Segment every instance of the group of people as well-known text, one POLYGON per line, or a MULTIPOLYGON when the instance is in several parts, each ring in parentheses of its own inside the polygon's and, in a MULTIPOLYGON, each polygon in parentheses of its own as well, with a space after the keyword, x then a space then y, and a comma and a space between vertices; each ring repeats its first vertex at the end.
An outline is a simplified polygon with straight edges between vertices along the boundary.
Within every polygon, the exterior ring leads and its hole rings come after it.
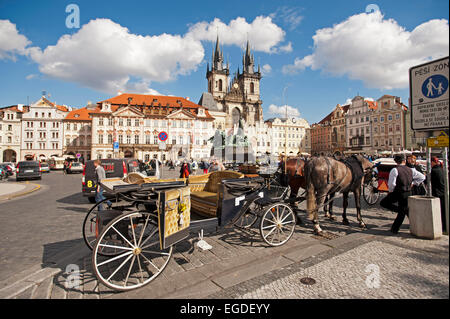
MULTIPOLYGON (((202 160, 198 165, 198 167, 203 170, 203 173, 206 174, 209 172, 226 170, 223 164, 218 160, 216 159, 210 160, 212 161, 202 160)), ((181 165, 180 172, 180 178, 188 178, 192 173, 192 164, 186 160, 185 159, 181 165)))
POLYGON ((426 177, 420 166, 416 164, 416 159, 414 155, 409 155, 407 159, 404 154, 399 154, 394 157, 397 166, 390 170, 388 184, 389 191, 388 195, 381 200, 380 205, 387 209, 397 213, 396 219, 390 229, 392 233, 397 234, 404 220, 405 216, 409 216, 408 197, 414 195, 423 195, 426 193, 423 185, 425 183, 431 183, 432 191, 432 196, 440 198, 441 208, 441 216, 443 231, 446 232, 445 213, 445 201, 444 196, 445 192, 444 179, 444 173, 440 162, 437 157, 431 157, 432 168, 430 181, 426 181, 426 177))

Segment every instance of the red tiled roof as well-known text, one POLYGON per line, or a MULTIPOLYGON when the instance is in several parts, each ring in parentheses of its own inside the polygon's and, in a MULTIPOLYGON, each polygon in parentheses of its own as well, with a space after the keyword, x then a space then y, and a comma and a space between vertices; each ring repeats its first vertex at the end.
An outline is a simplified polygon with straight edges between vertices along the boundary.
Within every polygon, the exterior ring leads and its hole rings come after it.
POLYGON ((21 113, 24 113, 29 111, 29 106, 25 105, 24 104, 21 112, 18 108, 18 105, 11 105, 13 106, 9 106, 0 108, 0 111, 9 110, 21 113))
POLYGON ((132 98, 130 105, 136 105, 140 106, 144 105, 151 105, 153 102, 153 105, 157 106, 161 103, 161 106, 165 106, 169 103, 169 106, 177 106, 181 105, 176 101, 180 101, 184 107, 197 108, 201 106, 191 101, 181 97, 171 96, 148 95, 138 94, 131 94, 125 93, 114 97, 97 103, 100 104, 103 102, 110 102, 113 106, 113 104, 120 105, 128 105, 128 98, 132 98))
POLYGON ((89 110, 85 107, 79 109, 75 109, 68 113, 69 114, 65 117, 64 121, 68 120, 73 121, 91 121, 91 119, 90 114, 95 112, 98 111, 98 108, 90 110, 89 110))
MULTIPOLYGON (((137 94, 133 94, 125 93, 109 99, 101 101, 97 103, 97 104, 100 109, 103 102, 107 102, 111 103, 111 109, 113 113, 121 106, 131 104, 129 105, 133 107, 137 105, 139 109, 144 106, 150 106, 153 104, 154 107, 160 107, 178 108, 182 107, 186 111, 197 117, 197 109, 201 107, 205 108, 205 118, 212 119, 212 116, 209 114, 208 109, 182 97, 172 96, 151 95, 137 94), (131 98, 130 104, 128 99, 131 98)), ((95 113, 101 113, 98 109, 95 113)))

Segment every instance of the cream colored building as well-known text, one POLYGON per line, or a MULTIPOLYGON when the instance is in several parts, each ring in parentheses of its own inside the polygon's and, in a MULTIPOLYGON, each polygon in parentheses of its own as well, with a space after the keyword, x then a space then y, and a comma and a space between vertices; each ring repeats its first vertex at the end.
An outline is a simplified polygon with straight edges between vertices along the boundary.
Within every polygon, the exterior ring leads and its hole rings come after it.
POLYGON ((69 107, 55 104, 43 96, 37 101, 29 106, 29 111, 23 114, 22 120, 21 141, 21 156, 20 160, 31 159, 38 160, 47 159, 53 156, 63 156, 63 139, 64 135, 63 128, 63 120, 72 109, 69 107))
POLYGON ((21 104, 10 106, 8 107, 0 108, 0 162, 18 162, 21 158, 21 143, 22 133, 21 122, 23 114, 28 111, 28 107, 21 104))
POLYGON ((286 154, 289 156, 297 156, 298 153, 311 153, 311 139, 309 135, 310 129, 309 123, 305 120, 301 118, 273 118, 265 121, 266 124, 269 129, 269 133, 271 137, 271 154, 276 156, 286 154))

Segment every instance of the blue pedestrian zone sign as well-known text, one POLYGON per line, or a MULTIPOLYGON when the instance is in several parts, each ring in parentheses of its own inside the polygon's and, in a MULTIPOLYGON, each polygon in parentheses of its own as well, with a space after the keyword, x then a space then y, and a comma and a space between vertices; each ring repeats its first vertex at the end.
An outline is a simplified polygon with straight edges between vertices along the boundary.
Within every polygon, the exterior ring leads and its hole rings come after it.
POLYGON ((423 83, 422 86, 422 92, 425 97, 433 99, 442 96, 447 91, 448 87, 448 81, 446 77, 442 75, 439 74, 428 77, 423 83))
POLYGON ((114 142, 113 145, 113 149, 114 151, 118 151, 119 149, 119 142, 114 142))

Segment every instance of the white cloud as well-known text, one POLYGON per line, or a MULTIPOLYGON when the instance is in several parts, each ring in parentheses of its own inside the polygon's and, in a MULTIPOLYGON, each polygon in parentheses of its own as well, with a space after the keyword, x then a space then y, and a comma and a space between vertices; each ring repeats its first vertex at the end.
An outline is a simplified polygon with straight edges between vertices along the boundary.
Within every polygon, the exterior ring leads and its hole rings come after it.
POLYGON ((19 34, 15 24, 12 23, 8 20, 0 20, 0 59, 10 59, 15 60, 15 55, 18 54, 22 55, 26 53, 26 48, 31 42, 24 36, 19 34))
POLYGON ((262 66, 262 68, 261 72, 263 76, 266 76, 270 74, 272 70, 272 67, 268 64, 266 64, 262 66))
POLYGON ((321 70, 336 76, 347 76, 351 79, 362 80, 367 87, 383 89, 403 88, 408 87, 408 71, 410 67, 448 55, 449 47, 449 28, 447 20, 430 20, 418 26, 410 32, 401 26, 393 19, 385 19, 379 10, 371 14, 364 13, 352 16, 330 28, 318 29, 313 37, 314 45, 314 50, 312 54, 301 58, 296 58, 293 64, 284 66, 282 70, 284 74, 292 74, 303 70, 308 67, 314 70, 321 70))
MULTIPOLYGON (((188 34, 195 39, 200 40, 215 41, 218 34, 221 44, 230 45, 235 45, 244 47, 248 39, 253 50, 269 53, 277 53, 282 49, 277 47, 284 39, 286 33, 282 29, 273 22, 271 17, 258 16, 249 24, 244 17, 238 17, 226 24, 216 17, 212 22, 200 22, 193 25, 189 28, 188 34)), ((284 50, 289 49, 289 44, 284 46, 284 50)))
POLYGON ((142 92, 153 91, 148 86, 153 81, 163 82, 175 79, 179 74, 183 75, 195 70, 204 57, 204 50, 200 42, 187 35, 183 36, 164 34, 156 36, 143 36, 130 33, 128 29, 108 19, 95 19, 85 25, 75 34, 62 36, 54 46, 49 46, 43 50, 36 48, 29 50, 29 54, 33 60, 39 64, 39 70, 48 76, 76 83, 105 92, 113 93, 133 88, 142 92), (133 82, 133 78, 139 79, 133 82))
MULTIPOLYGON (((286 105, 279 106, 272 104, 269 107, 269 113, 275 115, 279 117, 286 118, 286 105)), ((287 105, 287 116, 290 117, 294 117, 298 118, 300 117, 300 113, 298 109, 294 107, 287 105)))
POLYGON ((30 80, 37 77, 39 75, 35 74, 30 74, 25 77, 27 78, 25 79, 30 80))

